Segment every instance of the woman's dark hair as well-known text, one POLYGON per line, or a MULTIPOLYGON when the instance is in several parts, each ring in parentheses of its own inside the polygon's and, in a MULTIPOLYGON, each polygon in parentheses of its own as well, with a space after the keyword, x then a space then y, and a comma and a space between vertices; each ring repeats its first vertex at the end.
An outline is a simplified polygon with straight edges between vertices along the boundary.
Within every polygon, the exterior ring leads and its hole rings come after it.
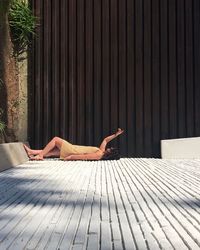
POLYGON ((103 160, 119 160, 120 158, 119 150, 116 148, 108 148, 111 150, 107 151, 109 150, 106 150, 102 158, 100 159, 103 160))

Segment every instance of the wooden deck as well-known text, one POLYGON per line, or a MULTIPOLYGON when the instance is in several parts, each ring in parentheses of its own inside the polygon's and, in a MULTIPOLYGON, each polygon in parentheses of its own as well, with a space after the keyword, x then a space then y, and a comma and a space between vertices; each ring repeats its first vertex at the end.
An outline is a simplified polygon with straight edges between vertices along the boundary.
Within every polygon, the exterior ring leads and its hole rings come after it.
POLYGON ((0 249, 20 250, 25 249, 65 249, 88 249, 92 250, 99 249, 131 249, 147 250, 166 249, 190 249, 195 250, 200 248, 200 160, 189 161, 150 159, 123 159, 116 161, 80 162, 67 162, 51 160, 40 162, 29 162, 13 169, 0 173, 0 249))

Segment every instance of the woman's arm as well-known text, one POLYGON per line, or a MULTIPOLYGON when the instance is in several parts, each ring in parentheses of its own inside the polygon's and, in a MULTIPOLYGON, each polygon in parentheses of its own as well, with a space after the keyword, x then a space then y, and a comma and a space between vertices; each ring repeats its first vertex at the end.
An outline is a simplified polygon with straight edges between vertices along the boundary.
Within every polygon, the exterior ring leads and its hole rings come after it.
POLYGON ((102 156, 102 154, 98 153, 90 153, 88 154, 79 154, 71 155, 65 158, 64 157, 64 161, 77 160, 100 160, 102 156))
POLYGON ((112 140, 117 137, 125 131, 123 130, 119 128, 118 127, 118 131, 114 134, 107 137, 103 140, 100 146, 100 148, 102 151, 106 151, 105 150, 107 143, 108 143, 112 140))

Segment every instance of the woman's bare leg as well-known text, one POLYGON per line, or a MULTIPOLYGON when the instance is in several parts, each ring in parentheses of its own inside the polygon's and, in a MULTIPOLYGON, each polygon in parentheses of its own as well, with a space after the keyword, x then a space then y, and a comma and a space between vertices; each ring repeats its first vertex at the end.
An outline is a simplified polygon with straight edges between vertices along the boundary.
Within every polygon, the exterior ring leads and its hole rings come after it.
POLYGON ((48 157, 46 158, 51 157, 56 157, 56 158, 60 156, 60 149, 56 148, 54 148, 54 149, 50 151, 50 152, 45 155, 45 158, 48 157))
MULTIPOLYGON (((24 145, 24 147, 29 157, 40 154, 42 151, 42 149, 37 150, 29 148, 28 146, 24 145)), ((52 156, 56 157, 59 157, 60 155, 60 151, 56 146, 54 149, 50 151, 47 155, 44 156, 47 157, 54 157, 52 156)))
POLYGON ((59 150, 60 151, 63 139, 62 141, 62 139, 58 137, 54 137, 46 146, 39 154, 34 157, 31 157, 32 160, 43 160, 44 157, 51 151, 52 151, 56 146, 59 150))

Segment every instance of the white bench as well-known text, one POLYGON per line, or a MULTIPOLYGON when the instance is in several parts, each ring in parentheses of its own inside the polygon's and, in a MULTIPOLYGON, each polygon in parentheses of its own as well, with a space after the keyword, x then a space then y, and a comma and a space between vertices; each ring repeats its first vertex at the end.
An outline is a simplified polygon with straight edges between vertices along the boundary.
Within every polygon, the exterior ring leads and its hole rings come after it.
POLYGON ((28 161, 29 159, 25 150, 23 146, 23 143, 17 142, 13 143, 6 143, 0 144, 0 172, 23 163, 28 161))
POLYGON ((171 139, 165 140, 161 140, 161 157, 164 159, 200 159, 200 137, 191 137, 191 138, 171 139))

